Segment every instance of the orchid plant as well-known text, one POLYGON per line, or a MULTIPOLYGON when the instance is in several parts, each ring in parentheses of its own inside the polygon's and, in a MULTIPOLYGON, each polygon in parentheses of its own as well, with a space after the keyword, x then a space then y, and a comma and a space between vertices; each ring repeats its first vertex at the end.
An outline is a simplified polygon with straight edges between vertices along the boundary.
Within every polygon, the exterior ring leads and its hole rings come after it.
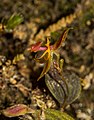
POLYGON ((35 52, 36 53, 40 51, 43 51, 43 53, 39 58, 35 58, 37 62, 38 61, 41 61, 41 59, 44 59, 44 66, 43 70, 38 78, 39 81, 49 70, 51 65, 51 64, 53 60, 53 55, 56 54, 56 50, 61 47, 62 44, 65 40, 69 31, 71 28, 66 28, 63 32, 60 38, 59 37, 59 41, 58 39, 52 46, 50 43, 50 41, 48 37, 47 36, 47 41, 45 45, 43 47, 42 44, 44 42, 38 42, 35 44, 31 45, 31 46, 28 50, 32 51, 30 52, 35 52))

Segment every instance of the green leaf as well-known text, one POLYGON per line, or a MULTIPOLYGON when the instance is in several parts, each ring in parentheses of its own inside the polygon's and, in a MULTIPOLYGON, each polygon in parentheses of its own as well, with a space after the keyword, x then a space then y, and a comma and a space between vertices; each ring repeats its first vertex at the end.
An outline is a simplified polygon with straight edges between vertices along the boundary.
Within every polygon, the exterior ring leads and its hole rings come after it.
POLYGON ((46 120, 74 120, 71 116, 64 112, 58 111, 59 110, 50 109, 46 109, 45 112, 46 120))
MULTIPOLYGON (((67 90, 66 85, 63 80, 62 81, 60 77, 59 76, 58 81, 50 77, 49 74, 46 74, 45 77, 45 81, 48 88, 51 93, 54 97, 60 104, 64 104, 67 96, 66 94, 67 90), (61 81, 62 83, 63 84, 60 83, 61 81), (60 78, 60 79, 59 80, 59 78, 60 78), (60 81, 60 82, 59 83, 59 81, 60 81)), ((68 93, 67 92, 67 94, 68 94, 68 93)))
POLYGON ((9 31, 11 30, 18 25, 23 21, 23 17, 19 14, 13 14, 9 19, 6 24, 5 26, 7 27, 5 29, 9 31))
POLYGON ((74 73, 70 71, 68 71, 64 73, 64 77, 66 81, 68 86, 68 90, 69 92, 68 97, 66 101, 66 105, 70 104, 76 100, 79 96, 81 92, 81 81, 79 77, 74 73))
POLYGON ((81 82, 79 77, 75 74, 68 71, 61 74, 59 74, 58 70, 55 70, 57 69, 51 67, 49 71, 45 76, 45 81, 47 86, 49 90, 57 101, 62 105, 65 106, 70 104, 77 99, 80 94, 81 90, 81 82))

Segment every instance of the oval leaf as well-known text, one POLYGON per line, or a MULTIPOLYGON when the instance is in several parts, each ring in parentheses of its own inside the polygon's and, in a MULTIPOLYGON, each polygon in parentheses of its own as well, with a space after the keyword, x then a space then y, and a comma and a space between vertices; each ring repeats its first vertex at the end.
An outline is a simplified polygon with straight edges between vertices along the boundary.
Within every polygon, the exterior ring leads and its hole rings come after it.
POLYGON ((47 74, 45 76, 45 81, 48 88, 51 93, 60 104, 64 104, 64 103, 66 99, 66 91, 67 91, 65 86, 66 86, 63 80, 61 80, 62 84, 62 85, 52 78, 47 74))
POLYGON ((69 93, 68 97, 66 101, 66 104, 70 104, 78 98, 81 92, 81 83, 80 79, 76 74, 69 71, 68 71, 64 73, 64 77, 67 83, 68 87, 69 93))
POLYGON ((65 106, 69 104, 70 104, 77 99, 81 91, 81 83, 79 77, 73 73, 72 73, 68 71, 62 74, 63 76, 63 77, 59 74, 57 73, 59 72, 54 69, 52 72, 50 68, 50 72, 49 70, 48 74, 45 75, 45 81, 47 86, 49 90, 55 98, 61 105, 65 106))

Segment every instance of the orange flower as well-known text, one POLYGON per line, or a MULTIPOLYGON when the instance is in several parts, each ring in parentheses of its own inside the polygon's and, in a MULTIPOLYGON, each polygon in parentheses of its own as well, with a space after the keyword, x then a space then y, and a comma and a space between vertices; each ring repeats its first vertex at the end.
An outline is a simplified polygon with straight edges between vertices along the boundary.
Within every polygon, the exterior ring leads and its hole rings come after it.
POLYGON ((40 57, 35 60, 39 60, 38 61, 42 59, 43 57, 45 59, 44 64, 45 64, 43 70, 38 79, 39 80, 40 79, 49 71, 51 63, 53 60, 53 54, 55 53, 55 49, 56 50, 61 46, 62 42, 64 42, 70 29, 71 28, 68 28, 64 30, 59 40, 58 40, 52 45, 50 45, 50 42, 48 38, 47 39, 47 44, 46 42, 45 46, 41 46, 42 44, 42 42, 39 42, 31 46, 28 50, 30 50, 32 52, 44 51, 44 52, 41 57, 40 57))

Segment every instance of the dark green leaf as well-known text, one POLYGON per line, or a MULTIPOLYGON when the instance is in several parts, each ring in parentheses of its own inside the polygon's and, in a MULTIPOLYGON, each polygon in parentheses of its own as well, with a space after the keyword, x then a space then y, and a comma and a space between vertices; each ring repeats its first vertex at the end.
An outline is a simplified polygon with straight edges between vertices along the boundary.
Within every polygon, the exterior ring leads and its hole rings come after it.
POLYGON ((69 71, 68 71, 64 73, 64 77, 66 81, 68 86, 68 90, 69 92, 68 97, 66 101, 66 104, 70 104, 78 98, 81 92, 81 80, 80 79, 76 74, 69 71))
POLYGON ((66 90, 67 92, 66 86, 63 80, 61 80, 62 84, 61 86, 61 83, 59 83, 60 80, 58 78, 58 82, 52 78, 48 75, 50 74, 46 74, 45 77, 45 81, 48 88, 57 101, 61 104, 64 104, 66 99, 66 90))
POLYGON ((75 100, 77 99, 81 91, 81 85, 79 77, 75 74, 68 71, 64 73, 62 73, 62 75, 57 72, 59 71, 54 68, 53 71, 51 67, 50 70, 48 73, 48 74, 45 75, 45 81, 47 86, 49 90, 55 98, 60 104, 65 106, 66 105, 70 104, 75 100))

